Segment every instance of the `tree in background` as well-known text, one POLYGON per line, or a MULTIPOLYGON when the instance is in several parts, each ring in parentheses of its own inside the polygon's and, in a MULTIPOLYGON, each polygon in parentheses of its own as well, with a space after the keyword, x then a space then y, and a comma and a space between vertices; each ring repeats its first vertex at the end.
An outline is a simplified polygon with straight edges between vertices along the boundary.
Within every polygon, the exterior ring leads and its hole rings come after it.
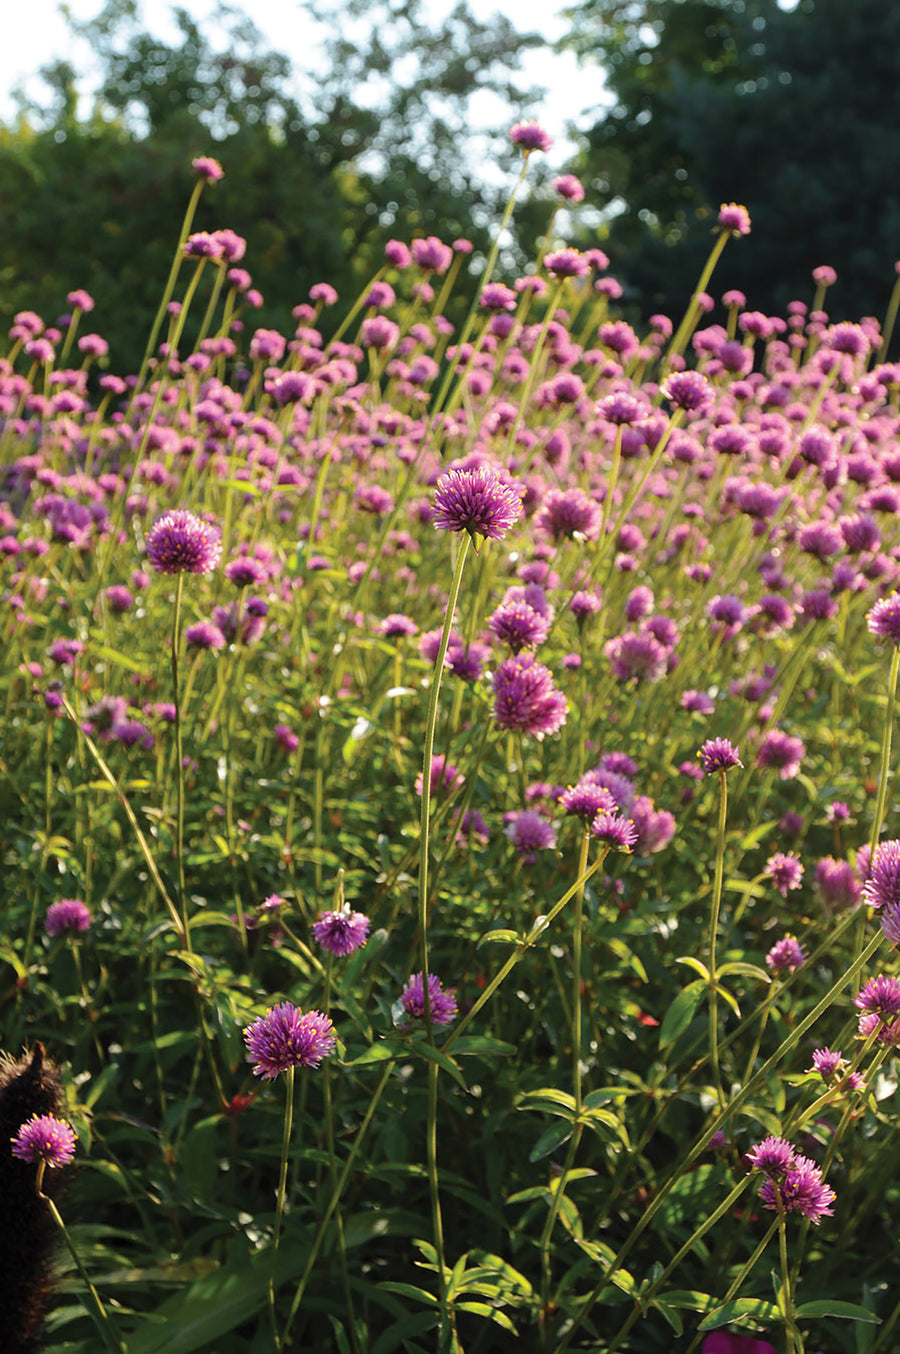
MULTIPOLYGON (((289 58, 264 49, 257 28, 236 10, 222 9, 214 24, 201 26, 183 8, 174 11, 180 37, 171 45, 143 30, 138 0, 108 0, 96 19, 70 27, 90 42, 103 76, 91 115, 79 119, 76 72, 64 61, 43 72, 51 96, 43 107, 23 105, 14 126, 0 128, 0 199, 4 204, 4 245, 0 262, 0 305, 6 314, 25 307, 55 318, 72 287, 84 287, 96 297, 95 324, 111 342, 118 368, 135 368, 160 294, 191 183, 190 159, 207 152, 223 161, 227 177, 202 199, 195 229, 229 227, 248 239, 247 265, 266 300, 264 323, 287 327, 291 309, 316 281, 328 280, 349 300, 381 262, 385 239, 438 232, 448 240, 465 235, 483 250, 510 183, 484 184, 471 166, 471 101, 481 90, 497 91, 516 113, 535 106, 538 91, 518 88, 512 75, 523 50, 540 42, 497 17, 481 23, 460 3, 438 27, 428 28, 422 0, 361 0, 316 11, 325 59, 322 73, 305 71, 295 92, 289 58)), ((509 169, 514 157, 505 140, 511 115, 496 135, 492 155, 509 169)))
POLYGON ((727 255, 716 276, 718 288, 741 287, 754 307, 779 311, 792 297, 809 298, 811 269, 827 262, 840 274, 832 299, 843 314, 883 314, 900 251, 900 149, 895 130, 900 120, 900 7, 877 0, 801 0, 794 10, 784 11, 772 0, 586 0, 571 11, 570 44, 584 57, 604 66, 614 107, 588 132, 576 166, 598 205, 607 208, 607 249, 632 301, 645 313, 679 306, 690 291, 710 242, 698 225, 714 221, 719 203, 738 200, 749 207, 754 229, 740 251, 727 255))

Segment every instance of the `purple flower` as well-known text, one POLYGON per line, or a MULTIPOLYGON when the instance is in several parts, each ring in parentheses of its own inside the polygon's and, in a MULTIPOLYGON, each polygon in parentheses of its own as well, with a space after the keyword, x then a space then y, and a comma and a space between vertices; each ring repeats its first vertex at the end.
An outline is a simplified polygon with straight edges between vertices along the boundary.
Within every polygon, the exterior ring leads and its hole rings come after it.
POLYGON ((295 752, 299 746, 300 740, 299 735, 291 729, 291 727, 285 724, 281 723, 274 725, 272 732, 275 740, 279 747, 289 754, 295 752))
MULTIPOLYGON (((445 990, 436 975, 428 974, 428 990, 430 1019, 433 1025, 444 1025, 450 1023, 459 1012, 454 989, 445 990)), ((400 1003, 407 1018, 404 1024, 408 1025, 417 1020, 425 1020, 425 998, 422 971, 411 976, 401 994, 400 1003)))
POLYGON ((580 590, 573 595, 570 604, 570 609, 576 620, 580 627, 589 616, 597 613, 602 608, 602 598, 598 593, 588 590, 580 590))
POLYGON ((474 682, 480 678, 490 654, 488 646, 477 641, 467 645, 463 642, 452 643, 448 646, 446 663, 449 670, 463 681, 474 682))
POLYGON ((676 826, 674 817, 670 812, 656 809, 652 799, 647 796, 636 796, 630 808, 631 820, 637 832, 637 840, 634 845, 635 853, 643 855, 654 854, 664 849, 669 843, 674 835, 676 826))
MULTIPOLYGON (((432 756, 430 771, 430 790, 432 797, 441 791, 449 793, 464 783, 465 777, 458 767, 449 762, 443 754, 437 754, 432 756)), ((416 778, 415 785, 416 793, 421 796, 423 788, 423 774, 419 773, 416 778)))
POLYGON ((53 938, 63 935, 71 935, 87 931, 91 923, 91 914, 84 902, 77 899, 62 899, 49 906, 45 919, 45 932, 53 938))
POLYGON ((575 175, 567 174, 556 177, 553 181, 553 188, 563 198, 574 203, 578 203, 584 200, 585 192, 583 185, 575 175))
POLYGON ((248 1061, 254 1064, 253 1071, 255 1075, 271 1080, 292 1067, 315 1067, 334 1050, 336 1040, 333 1025, 329 1018, 319 1011, 311 1011, 304 1014, 290 1003, 286 1002, 273 1008, 244 1030, 248 1061))
POLYGON ((577 784, 567 788, 559 799, 560 807, 568 814, 578 816, 591 823, 600 813, 615 813, 618 807, 614 798, 609 790, 599 785, 593 779, 583 778, 577 784))
POLYGON ((133 604, 133 596, 126 585, 110 585, 104 593, 111 610, 116 613, 121 614, 128 611, 133 604))
POLYGON ((379 633, 388 638, 400 638, 413 636, 417 633, 418 627, 412 619, 401 613, 392 613, 383 618, 379 625, 379 633))
POLYGON ((226 578, 238 587, 258 586, 266 581, 267 573, 265 566, 256 559, 246 556, 241 556, 227 564, 224 571, 226 578))
POLYGON ((595 540, 599 534, 602 518, 600 505, 577 487, 563 491, 549 490, 535 519, 535 526, 546 531, 556 543, 566 538, 579 537, 595 540))
POLYGON ((825 1082, 829 1082, 847 1066, 839 1051, 832 1051, 826 1047, 814 1051, 812 1055, 813 1068, 822 1078, 825 1082))
POLYGON ((853 1000, 860 1012, 858 1019, 858 1033, 861 1039, 876 1035, 879 1041, 894 1047, 900 1043, 900 1020, 895 1019, 900 1013, 900 980, 882 975, 869 980, 853 1000))
POLYGON ((518 492, 502 480, 494 471, 483 466, 476 469, 451 470, 439 478, 433 503, 432 518, 435 527, 442 530, 463 531, 500 540, 522 515, 522 502, 518 492))
POLYGON ((721 1329, 712 1332, 705 1337, 700 1354, 779 1354, 769 1341, 721 1329))
POLYGON ((789 853, 776 852, 766 862, 764 874, 772 879, 774 885, 783 898, 787 896, 788 891, 799 888, 804 874, 804 867, 798 857, 789 853))
POLYGON ((556 844, 556 831, 553 825, 533 810, 526 810, 512 814, 504 832, 527 863, 535 863, 537 850, 553 849, 556 844))
POLYGON ((34 1114, 26 1123, 22 1124, 13 1140, 12 1155, 23 1162, 42 1162, 53 1169, 70 1164, 75 1154, 76 1136, 69 1124, 49 1114, 41 1115, 34 1114))
POLYGON ((855 906, 860 902, 861 888, 857 875, 850 863, 828 856, 818 860, 815 871, 815 885, 823 906, 830 912, 842 911, 855 906))
POLYGON ((862 892, 862 901, 875 908, 900 905, 900 840, 889 840, 879 843, 876 847, 868 869, 862 892))
POLYGON ((777 942, 766 955, 766 964, 775 975, 785 972, 793 973, 805 964, 807 956, 794 936, 786 935, 777 942))
POLYGON ((887 640, 896 645, 900 645, 900 593, 895 592, 888 597, 879 599, 868 613, 866 618, 869 631, 879 638, 887 640))
POLYGON ((716 737, 705 742, 697 753, 704 771, 708 775, 718 772, 726 772, 734 767, 744 765, 740 760, 738 748, 727 739, 720 737, 716 737))
POLYGON ((196 156, 192 161, 192 167, 197 175, 208 182, 216 182, 224 176, 224 172, 218 160, 210 156, 196 156))
POLYGON ((795 1152, 791 1144, 784 1138, 769 1135, 747 1153, 747 1159, 752 1167, 762 1170, 771 1176, 782 1177, 795 1158, 795 1152))
POLYGON ((559 278, 580 277, 586 276, 590 270, 590 264, 583 254, 579 250, 572 248, 566 248, 547 254, 544 259, 544 265, 550 273, 559 278))
POLYGON ((703 412, 713 403, 713 391, 706 377, 695 371, 684 371, 671 374, 660 386, 661 394, 675 406, 689 412, 703 412))
POLYGON ((745 235, 749 233, 751 228, 750 217, 746 207, 735 203, 721 204, 718 216, 718 222, 722 229, 730 232, 734 235, 745 235))
POLYGON ((186 510, 178 509, 164 515, 155 522, 146 538, 147 557, 156 573, 171 574, 187 573, 198 574, 210 573, 218 566, 221 556, 221 541, 218 529, 186 510))
POLYGON ((599 813, 591 823, 591 835, 611 848, 626 853, 632 852, 638 839, 638 831, 632 821, 617 813, 605 811, 599 813))
POLYGON ((349 904, 345 904, 342 910, 324 912, 312 927, 312 933, 317 943, 336 956, 343 957, 350 955, 365 944, 370 928, 369 918, 363 914, 351 910, 349 904))
POLYGON ((513 143, 520 146, 526 155, 532 151, 537 150, 545 152, 549 150, 552 144, 552 140, 548 133, 534 120, 516 122, 511 129, 509 135, 513 143))
POLYGON ((760 1187, 759 1196, 764 1206, 770 1209, 778 1209, 779 1201, 786 1212, 797 1212, 817 1225, 823 1216, 832 1216, 833 1210, 830 1206, 836 1196, 834 1191, 822 1181, 821 1171, 810 1159, 798 1154, 788 1167, 782 1182, 776 1186, 772 1179, 766 1179, 760 1187))
POLYGON ((542 615, 526 602, 521 601, 499 606, 488 620, 488 627, 492 633, 515 653, 527 648, 534 648, 546 639, 549 631, 550 620, 542 615))
POLYGON ((219 627, 210 621, 200 621, 186 628, 184 636, 186 646, 191 648, 219 650, 224 648, 227 642, 225 636, 219 627))
POLYGON ((411 249, 413 262, 419 267, 427 271, 433 271, 439 274, 444 274, 451 265, 453 254, 452 249, 435 236, 430 236, 423 238, 418 238, 412 241, 411 249))
POLYGON ((506 660, 498 666, 493 677, 494 697, 494 718, 499 728, 525 733, 541 739, 546 735, 557 732, 567 720, 568 708, 564 695, 555 688, 551 671, 533 659, 532 655, 520 655, 506 660))
POLYGON ((801 760, 805 752, 805 746, 799 738, 792 737, 777 729, 772 729, 764 737, 757 751, 755 763, 759 769, 777 769, 781 779, 791 779, 799 773, 801 760))
POLYGON ((659 681, 665 675, 668 662, 668 650, 649 632, 625 631, 622 635, 611 638, 604 647, 604 653, 609 660, 613 675, 618 681, 642 680, 652 683, 659 681))
POLYGON ((879 920, 882 931, 885 936, 894 947, 900 947, 900 903, 888 903, 882 909, 879 916, 879 920))

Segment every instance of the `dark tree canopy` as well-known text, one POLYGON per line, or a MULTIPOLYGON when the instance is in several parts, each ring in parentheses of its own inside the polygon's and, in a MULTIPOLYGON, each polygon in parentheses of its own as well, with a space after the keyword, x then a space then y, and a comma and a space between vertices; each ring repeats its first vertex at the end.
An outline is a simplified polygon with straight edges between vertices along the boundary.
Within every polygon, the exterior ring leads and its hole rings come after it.
POLYGON ((421 0, 360 0, 315 11, 326 61, 295 72, 286 56, 265 49, 259 32, 243 13, 223 7, 215 25, 197 24, 186 9, 174 10, 179 37, 170 44, 143 30, 138 0, 109 0, 95 20, 70 26, 89 41, 102 69, 102 82, 89 117, 78 117, 77 73, 65 62, 42 71, 50 94, 44 106, 23 105, 14 126, 0 127, 0 198, 5 203, 4 247, 0 265, 0 304, 5 313, 32 307, 51 319, 64 308, 66 291, 85 286, 97 299, 96 325, 113 344, 120 364, 136 364, 163 285, 193 179, 189 165, 194 154, 212 153, 225 165, 225 180, 204 194, 194 228, 229 227, 248 239, 247 265, 266 300, 265 323, 288 325, 291 308, 321 279, 335 284, 347 303, 380 263, 385 239, 438 232, 447 240, 466 235, 483 251, 509 188, 486 185, 470 152, 471 100, 483 88, 501 92, 512 110, 493 141, 493 154, 511 171, 514 153, 505 134, 514 116, 536 105, 537 91, 517 88, 513 74, 522 51, 540 40, 517 32, 506 20, 478 21, 461 2, 438 28, 429 28, 421 0))
POLYGON ((900 249, 900 33, 900 8, 877 0, 801 0, 794 10, 784 11, 772 0, 586 0, 571 12, 571 43, 582 55, 603 64, 615 106, 587 134, 578 166, 599 205, 611 207, 607 247, 633 298, 644 312, 681 303, 699 272, 719 203, 734 200, 748 205, 753 222, 753 233, 725 256, 713 288, 741 287, 756 308, 778 310, 792 297, 809 298, 811 269, 827 262, 839 271, 832 304, 846 314, 883 313, 900 249))

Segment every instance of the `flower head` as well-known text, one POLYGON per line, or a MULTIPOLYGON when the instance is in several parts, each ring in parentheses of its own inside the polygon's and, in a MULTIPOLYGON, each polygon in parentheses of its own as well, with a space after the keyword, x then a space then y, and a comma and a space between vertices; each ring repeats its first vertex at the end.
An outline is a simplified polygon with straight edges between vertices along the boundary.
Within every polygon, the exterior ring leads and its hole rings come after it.
POLYGON ((875 908, 895 906, 900 902, 900 840, 888 840, 878 844, 871 859, 862 893, 862 901, 875 908))
POLYGON ((197 175, 208 182, 216 182, 224 176, 224 171, 218 160, 210 156, 198 156, 193 159, 192 167, 197 175))
POLYGON ((523 511, 520 494, 493 471, 483 466, 476 469, 451 470, 438 479, 433 505, 432 520, 435 527, 442 530, 463 531, 500 540, 520 517, 523 511))
POLYGON ((72 935, 88 931, 91 921, 91 913, 83 901, 76 899, 61 899, 48 907, 44 923, 46 933, 54 938, 64 935, 72 935))
POLYGON ((869 631, 877 637, 886 640, 895 645, 900 645, 900 593, 895 592, 889 596, 878 600, 867 614, 866 620, 869 631))
MULTIPOLYGON (((429 1007, 431 1023, 435 1025, 449 1024, 459 1012, 454 989, 445 990, 436 975, 428 974, 428 989, 429 1007)), ((422 971, 411 976, 401 993, 400 1003, 408 1019, 403 1023, 408 1025, 417 1020, 425 1020, 425 997, 422 971)))
POLYGON ((50 1114, 34 1116, 21 1126, 13 1139, 12 1155, 24 1162, 42 1162, 53 1169, 70 1164, 74 1157, 76 1137, 70 1125, 50 1114))
POLYGON ((334 1050, 336 1040, 332 1021, 320 1011, 311 1011, 304 1014, 290 1003, 286 1002, 273 1008, 244 1030, 248 1061, 254 1064, 253 1073, 269 1080, 293 1067, 315 1067, 334 1050))
POLYGON ((796 938, 791 935, 784 935, 770 950, 766 956, 766 964, 773 973, 778 974, 785 972, 793 973, 806 962, 806 955, 796 938))
POLYGON ((535 863, 537 850, 553 849, 556 844, 556 832, 555 827, 534 810, 525 810, 511 815, 511 820, 504 830, 516 849, 527 863, 535 863))
POLYGON ((718 217, 718 222, 722 229, 730 231, 734 235, 745 235, 749 233, 751 226, 750 217, 746 207, 733 203, 721 205, 718 217))
POLYGON ((833 1210, 830 1206, 836 1196, 834 1191, 823 1182, 821 1171, 810 1159, 798 1154, 793 1159, 786 1171, 783 1181, 776 1186, 772 1179, 765 1180, 760 1187, 759 1196, 765 1207, 777 1210, 780 1203, 785 1212, 798 1212, 816 1225, 823 1216, 832 1216, 833 1210))
POLYGON ((638 840, 639 831, 631 820, 616 812, 602 811, 591 822, 591 835, 611 848, 626 853, 632 852, 638 840))
POLYGON ((738 748, 727 739, 718 737, 706 741, 699 750, 698 753, 704 772, 709 775, 719 772, 726 772, 734 767, 743 765, 740 760, 738 748))
POLYGON ((317 943, 336 956, 345 957, 363 946, 367 939, 370 927, 370 919, 362 913, 352 911, 348 903, 340 910, 322 912, 320 918, 312 925, 312 933, 317 943))
POLYGON ((783 897, 787 896, 788 891, 799 888, 804 874, 804 867, 798 857, 790 853, 775 852, 766 862, 764 874, 772 879, 774 886, 783 897))
POLYGON ((747 1159, 754 1168, 761 1169, 771 1176, 781 1177, 794 1160, 794 1149, 788 1141, 776 1136, 768 1136, 747 1153, 747 1159))
POLYGON ((495 721, 500 728, 532 735, 540 738, 558 731, 567 720, 568 708, 565 696, 555 688, 551 671, 526 653, 506 660, 498 666, 493 676, 495 721))
POLYGON ((151 528, 146 537, 147 556, 156 573, 169 574, 189 573, 206 574, 211 572, 218 566, 221 556, 221 539, 218 529, 186 510, 178 509, 161 516, 151 528))
POLYGON ((534 120, 516 122, 510 130, 510 138, 514 144, 519 145, 526 155, 534 150, 548 151, 552 144, 552 140, 548 133, 534 120))
POLYGON ((559 806, 568 814, 580 817, 590 823, 601 813, 616 813, 618 805, 610 791, 592 779, 582 778, 577 784, 568 787, 560 797, 559 806))

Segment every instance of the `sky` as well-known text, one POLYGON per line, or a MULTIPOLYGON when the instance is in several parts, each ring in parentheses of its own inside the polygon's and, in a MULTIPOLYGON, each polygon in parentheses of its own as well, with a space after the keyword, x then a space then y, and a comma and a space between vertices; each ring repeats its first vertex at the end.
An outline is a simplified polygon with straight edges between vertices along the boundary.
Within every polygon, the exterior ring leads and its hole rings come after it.
MULTIPOLYGON (((39 97, 42 83, 34 78, 37 68, 56 58, 69 58, 89 82, 92 55, 85 44, 71 44, 68 28, 59 11, 59 0, 27 0, 20 6, 8 0, 9 8, 4 15, 4 39, 0 47, 0 122, 13 116, 12 90, 18 86, 39 97)), ((536 117, 554 138, 553 158, 560 167, 572 152, 573 144, 565 135, 568 122, 589 126, 594 119, 580 116, 602 99, 602 74, 598 67, 580 68, 573 56, 540 49, 526 54, 522 72, 527 82, 544 86, 549 91, 541 106, 519 110, 522 116, 536 117)), ((250 15, 270 47, 307 66, 310 41, 310 25, 298 0, 238 0, 237 7, 250 15)), ((472 13, 483 19, 498 11, 506 15, 520 31, 537 31, 553 42, 565 29, 554 9, 536 0, 469 0, 472 13)), ((169 0, 143 0, 144 26, 162 37, 174 38, 169 0)), ((76 19, 92 18, 102 9, 102 0, 69 0, 69 6, 76 19)), ((179 0, 182 6, 198 21, 213 13, 216 0, 179 0)), ((433 0, 438 14, 451 8, 450 0, 433 0)), ((484 108, 484 116, 491 119, 492 109, 484 108)))

